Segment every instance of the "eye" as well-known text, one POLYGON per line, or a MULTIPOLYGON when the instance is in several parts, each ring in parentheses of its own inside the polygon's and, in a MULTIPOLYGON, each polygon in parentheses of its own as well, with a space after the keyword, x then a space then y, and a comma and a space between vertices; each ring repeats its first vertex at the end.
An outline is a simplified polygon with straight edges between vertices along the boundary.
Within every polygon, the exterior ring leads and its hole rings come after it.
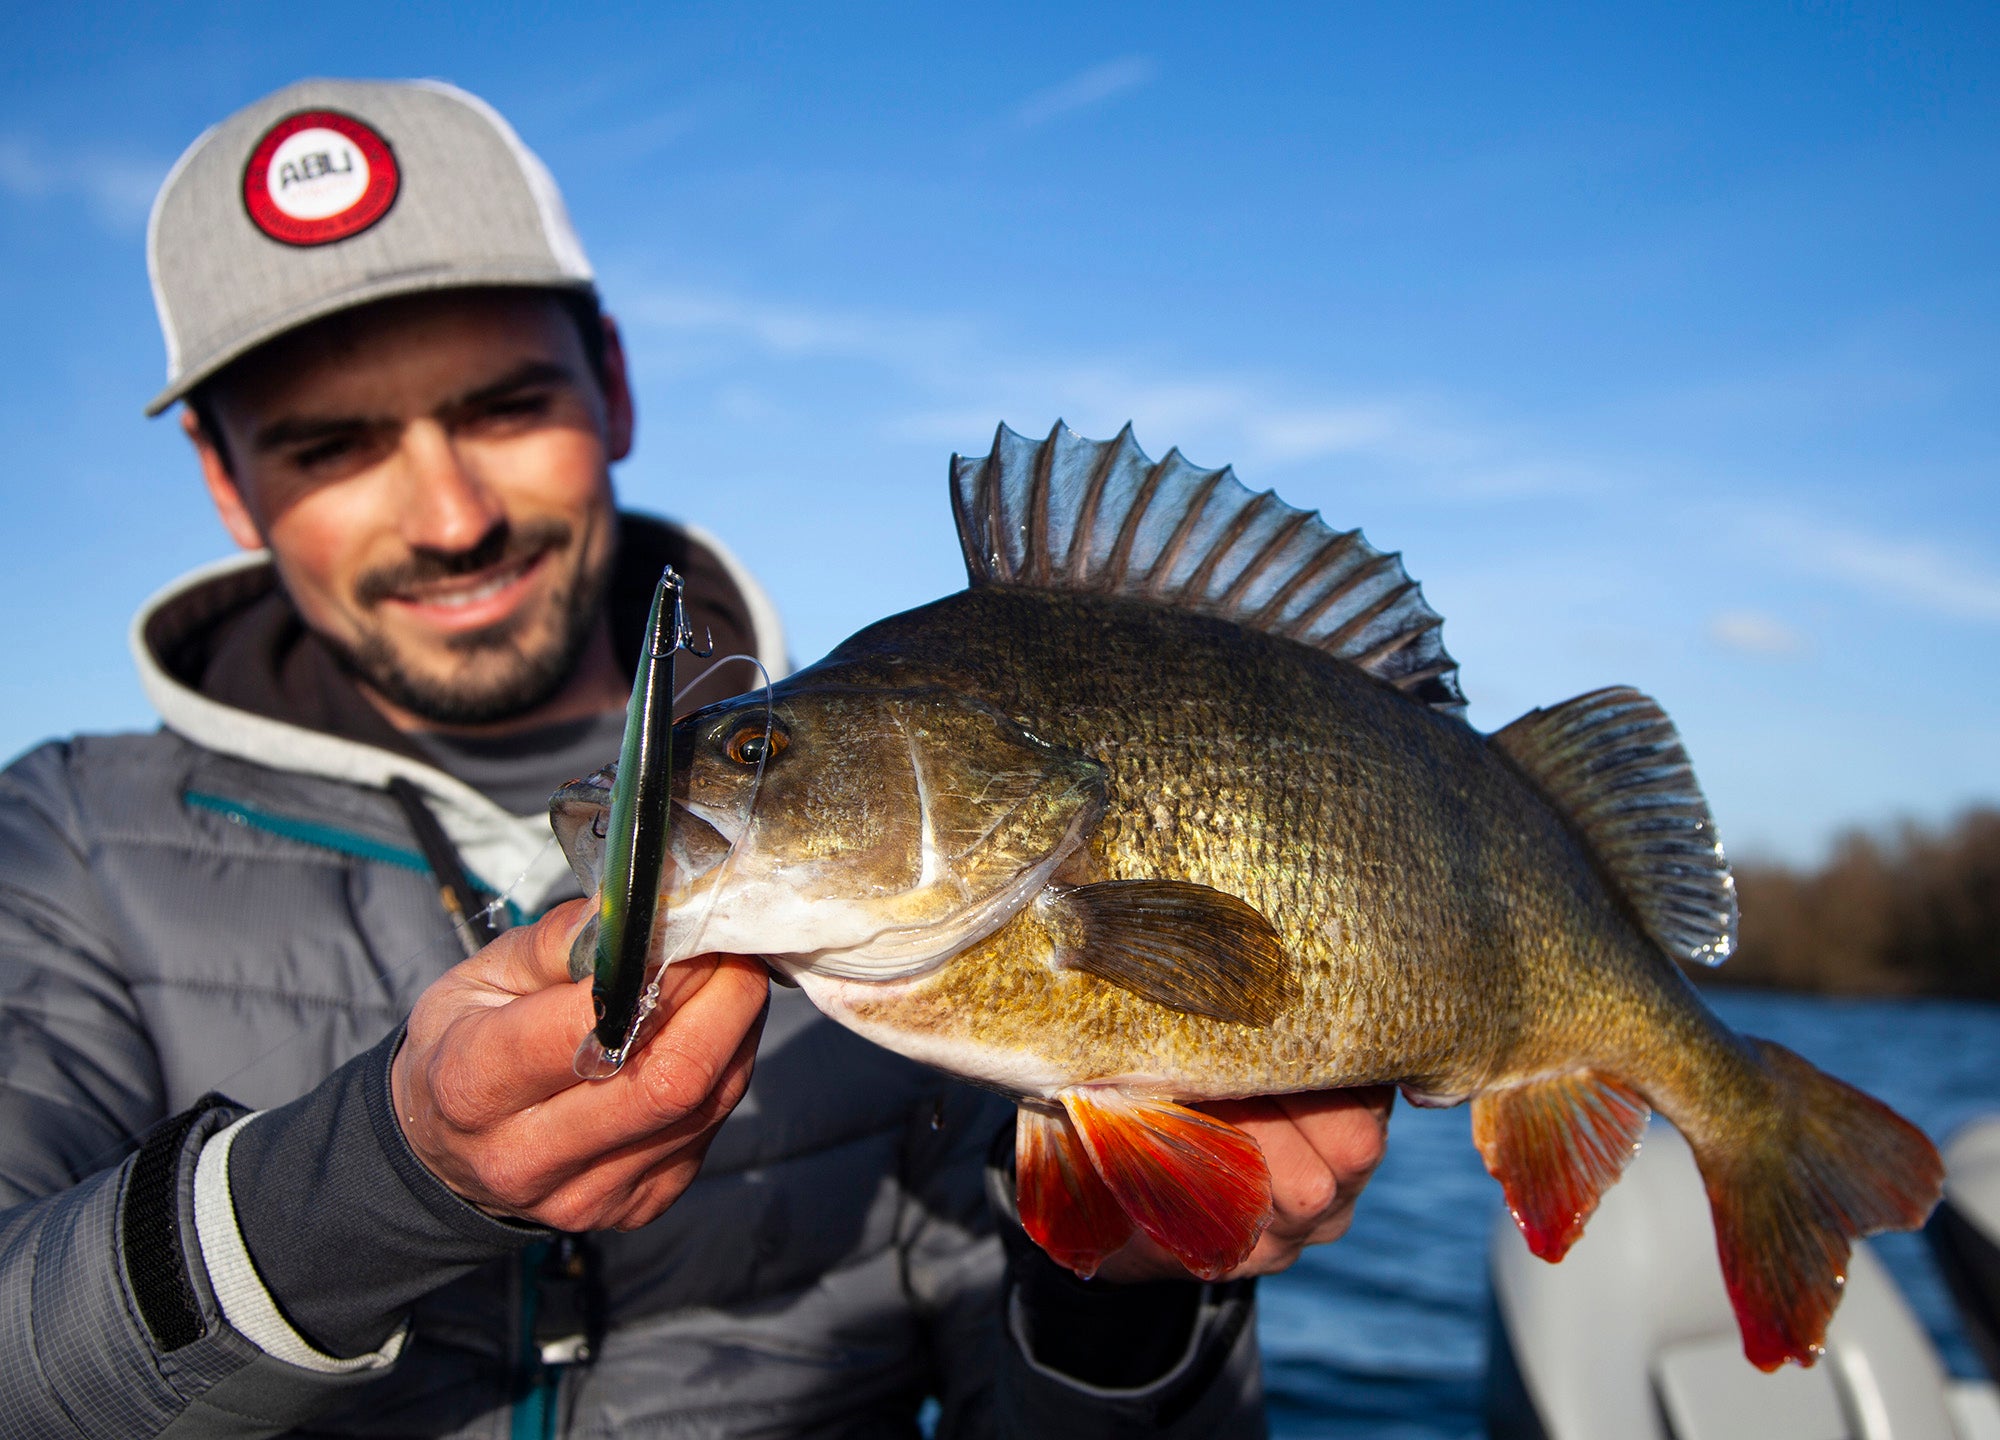
POLYGON ((469 424, 476 425, 505 426, 511 422, 535 419, 548 413, 554 405, 554 395, 545 388, 515 392, 493 398, 484 403, 476 414, 469 418, 469 424))
POLYGON ((789 739, 785 731, 773 725, 768 730, 762 722, 741 726, 730 735, 723 747, 725 756, 733 762, 748 768, 753 768, 774 758, 788 746, 789 739))
POLYGON ((353 440, 344 438, 325 442, 304 448, 294 453, 292 461, 302 469, 312 469, 338 459, 344 455, 352 452, 355 447, 353 440))
POLYGON ((362 433, 342 433, 318 440, 291 451, 288 458, 294 467, 307 474, 317 474, 350 465, 368 454, 369 437, 362 433))

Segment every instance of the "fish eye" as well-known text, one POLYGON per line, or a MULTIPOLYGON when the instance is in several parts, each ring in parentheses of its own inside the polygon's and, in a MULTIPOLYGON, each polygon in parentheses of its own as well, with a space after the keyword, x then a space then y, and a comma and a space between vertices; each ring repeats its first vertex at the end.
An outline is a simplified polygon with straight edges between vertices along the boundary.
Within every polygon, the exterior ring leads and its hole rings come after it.
POLYGON ((750 768, 767 763, 787 747, 790 737, 773 722, 768 728, 762 720, 742 725, 729 735, 723 746, 724 755, 734 763, 750 768))

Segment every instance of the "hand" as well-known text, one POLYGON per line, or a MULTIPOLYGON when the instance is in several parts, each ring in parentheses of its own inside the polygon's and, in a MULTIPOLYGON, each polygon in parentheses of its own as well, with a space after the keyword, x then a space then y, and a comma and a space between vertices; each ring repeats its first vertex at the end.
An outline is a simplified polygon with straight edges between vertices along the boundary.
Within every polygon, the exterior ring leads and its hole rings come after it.
MULTIPOLYGON (((1395 1092, 1392 1086, 1374 1086, 1205 1103, 1194 1106, 1251 1134, 1261 1145, 1271 1174, 1275 1217, 1245 1262, 1223 1278, 1234 1279, 1278 1273, 1292 1266, 1305 1246, 1330 1242, 1347 1233, 1357 1199, 1385 1153, 1388 1122, 1395 1092)), ((1098 1274, 1104 1279, 1123 1282, 1188 1277, 1188 1272, 1150 1237, 1140 1234, 1105 1262, 1098 1274)))
POLYGON ((439 979, 419 998, 391 1072, 392 1095, 403 1131, 416 1155, 457 1194, 485 1210, 571 1232, 638 1228, 664 1212, 693 1181, 714 1131, 746 1091, 768 996, 768 974, 761 962, 742 956, 705 956, 672 964, 663 977, 659 1007, 665 1018, 616 1075, 601 1081, 581 1081, 572 1070, 574 1051, 593 1021, 590 981, 568 981, 569 944, 588 916, 586 901, 557 906, 535 924, 511 930, 439 979))

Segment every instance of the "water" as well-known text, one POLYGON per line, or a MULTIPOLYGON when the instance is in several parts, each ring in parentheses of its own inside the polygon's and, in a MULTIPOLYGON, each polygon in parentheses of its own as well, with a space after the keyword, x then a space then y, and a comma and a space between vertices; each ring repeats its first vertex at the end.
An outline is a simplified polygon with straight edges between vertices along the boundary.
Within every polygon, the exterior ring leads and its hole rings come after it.
MULTIPOLYGON (((1479 1435, 1489 1296, 1484 1245, 1500 1196, 1471 1145, 1468 1110, 1428 1111, 1398 1105, 1387 1155, 1342 1242, 1309 1251, 1291 1272, 1261 1285, 1261 1331, 1272 1425, 1278 1440, 1465 1440, 1479 1435)), ((1741 991, 1709 992, 1712 1004, 1734 1028, 1777 1041, 1890 1104, 1941 1142, 1965 1121, 2000 1110, 2000 1006, 1938 1001, 1854 1001, 1741 991)), ((1871 1241, 1936 1340, 1947 1366, 1960 1377, 1982 1374, 1956 1323, 1948 1297, 1920 1236, 1895 1234, 1871 1241)))

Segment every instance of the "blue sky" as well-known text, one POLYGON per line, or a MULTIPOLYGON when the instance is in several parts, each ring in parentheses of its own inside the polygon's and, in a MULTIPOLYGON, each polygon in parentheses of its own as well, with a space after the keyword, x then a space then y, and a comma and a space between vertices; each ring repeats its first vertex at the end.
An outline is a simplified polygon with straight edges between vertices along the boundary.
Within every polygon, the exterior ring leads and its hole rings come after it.
POLYGON ((181 148, 227 111, 303 74, 443 76, 494 101, 556 172, 635 360, 641 444, 619 477, 628 501, 707 523, 766 576, 806 660, 860 624, 962 584, 943 488, 951 451, 983 452, 998 420, 1041 433, 1059 416, 1095 438, 1130 420, 1153 455, 1174 445, 1400 551, 1440 612, 1481 727, 1608 682, 1655 693, 1681 724, 1733 852, 1812 858, 1836 829, 2000 799, 2000 28, 1989 6, 743 6, 305 6, 11 7, 0 23, 0 432, 9 462, 0 751, 64 732, 151 724, 123 647, 129 614, 151 589, 227 548, 173 424, 139 418, 164 364, 143 273, 143 221, 153 188, 181 148))

